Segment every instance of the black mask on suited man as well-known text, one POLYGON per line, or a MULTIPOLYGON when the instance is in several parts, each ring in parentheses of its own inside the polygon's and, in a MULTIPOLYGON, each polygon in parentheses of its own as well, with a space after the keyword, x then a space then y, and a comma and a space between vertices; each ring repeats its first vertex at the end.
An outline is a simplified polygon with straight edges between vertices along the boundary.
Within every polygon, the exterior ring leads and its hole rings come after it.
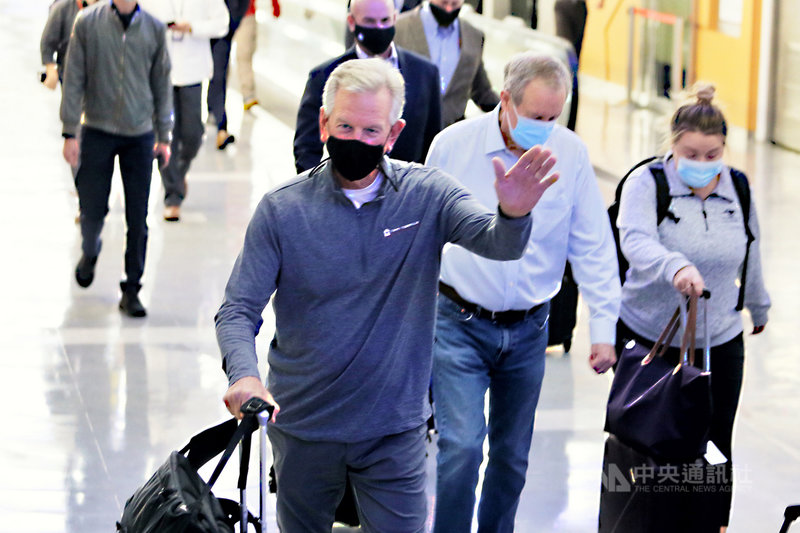
POLYGON ((432 3, 428 3, 432 14, 440 26, 447 27, 451 25, 455 20, 458 16, 461 8, 455 9, 449 12, 437 6, 432 3))
POLYGON ((384 144, 371 145, 355 139, 348 140, 340 139, 331 135, 325 143, 334 168, 343 178, 349 181, 357 181, 364 178, 377 167, 383 157, 384 151, 384 144))
POLYGON ((370 28, 356 25, 354 33, 356 41, 365 49, 373 55, 379 55, 384 53, 388 48, 392 42, 395 35, 395 30, 394 26, 383 28, 370 28))

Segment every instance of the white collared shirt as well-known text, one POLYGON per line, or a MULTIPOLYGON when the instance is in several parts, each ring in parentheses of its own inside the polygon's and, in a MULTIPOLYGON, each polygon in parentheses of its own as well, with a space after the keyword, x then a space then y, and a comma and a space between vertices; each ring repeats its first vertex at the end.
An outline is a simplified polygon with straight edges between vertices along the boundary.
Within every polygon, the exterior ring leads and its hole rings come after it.
MULTIPOLYGON (((394 68, 399 70, 399 62, 396 47, 393 41, 390 45, 391 52, 389 57, 384 59, 391 64, 394 68)), ((376 57, 380 57, 372 55, 368 52, 363 49, 358 42, 356 42, 355 49, 358 59, 366 59, 376 57)))
MULTIPOLYGON (((493 311, 527 309, 549 300, 559 291, 566 260, 570 261, 583 297, 590 309, 591 343, 614 343, 620 303, 620 288, 616 250, 607 213, 585 145, 576 134, 557 124, 545 145, 558 159, 552 172, 559 172, 560 179, 547 190, 533 211, 533 228, 528 246, 521 260, 503 262, 486 259, 457 246, 449 246, 444 250, 440 280, 454 288, 465 299, 493 311)), ((503 140, 498 121, 500 105, 491 113, 450 126, 434 138, 425 165, 438 167, 454 176, 490 210, 497 211, 498 201, 494 187, 495 175, 491 159, 499 156, 508 170, 519 159, 508 150, 503 140)))

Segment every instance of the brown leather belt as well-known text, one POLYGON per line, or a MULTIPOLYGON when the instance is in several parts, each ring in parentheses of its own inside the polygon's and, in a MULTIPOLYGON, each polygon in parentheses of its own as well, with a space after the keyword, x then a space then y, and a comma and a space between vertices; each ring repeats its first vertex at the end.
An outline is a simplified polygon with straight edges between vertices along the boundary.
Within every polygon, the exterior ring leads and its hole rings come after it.
POLYGON ((446 297, 460 306, 464 311, 472 314, 477 317, 501 324, 511 324, 523 320, 543 307, 543 303, 526 310, 491 311, 464 299, 460 296, 454 288, 440 281, 439 284, 439 292, 446 297))

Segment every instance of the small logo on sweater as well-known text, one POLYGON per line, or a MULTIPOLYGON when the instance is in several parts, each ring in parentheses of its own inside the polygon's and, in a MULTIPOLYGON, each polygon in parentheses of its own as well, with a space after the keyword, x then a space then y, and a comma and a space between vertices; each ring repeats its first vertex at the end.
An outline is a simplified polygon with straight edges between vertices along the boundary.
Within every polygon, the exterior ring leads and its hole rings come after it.
POLYGON ((383 230, 383 236, 387 238, 393 235, 394 233, 408 229, 413 227, 419 225, 419 221, 417 221, 392 229, 387 229, 389 228, 383 230))

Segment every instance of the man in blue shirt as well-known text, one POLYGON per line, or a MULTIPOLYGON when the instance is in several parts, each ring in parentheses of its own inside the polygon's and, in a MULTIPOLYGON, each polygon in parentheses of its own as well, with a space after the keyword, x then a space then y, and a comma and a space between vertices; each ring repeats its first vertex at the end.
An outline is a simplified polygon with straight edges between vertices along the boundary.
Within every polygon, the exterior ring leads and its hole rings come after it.
POLYGON ((447 242, 458 243, 477 253, 501 261, 521 257, 532 225, 528 213, 557 176, 547 176, 554 162, 548 151, 534 148, 508 170, 499 161, 495 170, 498 204, 487 210, 449 176, 437 170, 385 158, 405 126, 402 116, 405 89, 402 75, 382 58, 345 61, 333 71, 325 85, 319 119, 320 137, 331 157, 325 163, 265 195, 251 220, 216 319, 217 335, 230 386, 223 399, 231 412, 237 415, 243 402, 256 395, 277 406, 269 432, 275 458, 278 524, 284 533, 329 533, 348 477, 358 502, 361 522, 365 532, 423 532, 427 515, 425 492, 425 442, 436 291, 442 246, 447 242), (269 351, 268 392, 260 380, 254 341, 262 321, 261 314, 274 292, 275 332, 269 351))
POLYGON ((572 132, 556 123, 570 87, 570 75, 564 66, 552 57, 526 53, 515 56, 506 66, 501 103, 492 113, 453 125, 436 137, 426 163, 452 174, 486 206, 497 202, 491 176, 496 165, 513 166, 530 148, 540 145, 557 155, 558 182, 546 192, 533 212, 535 225, 523 258, 503 263, 484 259, 457 245, 446 249, 442 261, 433 372, 434 403, 438 430, 436 532, 470 532, 487 423, 484 417, 484 398, 488 388, 491 398, 488 424, 489 454, 478 513, 479 532, 512 532, 521 490, 524 486, 535 412, 544 373, 549 301, 559 290, 566 260, 570 262, 584 298, 590 309, 591 348, 590 363, 596 372, 603 373, 615 362, 614 344, 620 297, 616 250, 604 205, 584 143, 572 132))
POLYGON ((395 42, 399 45, 430 59, 439 69, 442 98, 442 120, 444 128, 464 118, 465 109, 470 99, 485 112, 491 111, 499 102, 499 97, 492 88, 483 64, 484 35, 481 31, 459 16, 464 0, 431 0, 410 11, 402 14, 397 18, 395 42))

